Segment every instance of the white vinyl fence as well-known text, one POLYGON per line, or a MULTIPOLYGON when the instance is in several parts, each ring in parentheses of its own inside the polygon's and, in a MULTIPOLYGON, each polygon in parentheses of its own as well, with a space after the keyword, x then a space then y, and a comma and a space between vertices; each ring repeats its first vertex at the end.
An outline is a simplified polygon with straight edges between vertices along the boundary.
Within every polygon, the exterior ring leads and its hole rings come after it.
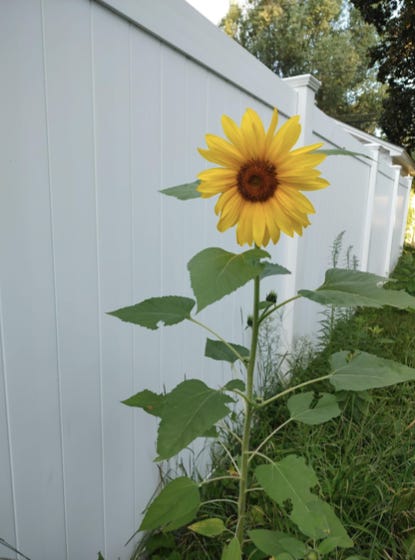
MULTIPOLYGON (((371 157, 331 157, 322 166, 332 186, 310 196, 318 211, 301 239, 284 238, 270 250, 273 259, 293 271, 292 276, 267 282, 283 299, 299 289, 317 287, 329 265, 330 244, 345 229, 345 245, 351 245, 363 268, 384 275, 393 267, 401 250, 410 182, 400 149, 348 130, 316 109, 313 98, 318 84, 310 76, 281 80, 181 0, 1 0, 0 9, 0 536, 34 560, 94 560, 100 549, 107 560, 128 559, 131 548, 123 545, 139 525, 141 512, 158 484, 158 471, 154 462, 155 419, 121 405, 119 401, 144 388, 171 388, 186 376, 202 378, 214 387, 231 373, 203 358, 205 335, 186 324, 154 332, 121 323, 105 312, 160 294, 191 295, 186 263, 200 249, 215 245, 237 252, 234 231, 218 234, 211 200, 182 202, 159 195, 160 188, 192 180, 205 165, 195 148, 204 145, 205 132, 221 133, 220 116, 225 113, 239 121, 246 107, 254 107, 267 122, 275 105, 280 110, 281 122, 299 112, 303 126, 303 142, 325 141, 327 147, 343 147, 371 157)), ((244 318, 250 309, 250 289, 245 289, 200 314, 230 340, 241 343, 246 335, 244 318)), ((312 334, 319 308, 310 302, 287 311, 285 339, 312 334)), ((0 545, 0 556, 17 557, 0 545)))

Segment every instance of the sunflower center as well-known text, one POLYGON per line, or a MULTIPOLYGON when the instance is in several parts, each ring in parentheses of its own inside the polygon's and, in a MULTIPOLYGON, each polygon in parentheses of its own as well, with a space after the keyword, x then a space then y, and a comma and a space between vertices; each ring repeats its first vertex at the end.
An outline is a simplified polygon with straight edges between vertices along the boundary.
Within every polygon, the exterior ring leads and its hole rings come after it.
POLYGON ((272 197, 277 188, 278 184, 275 166, 269 162, 258 160, 252 160, 240 168, 237 177, 237 184, 239 192, 244 199, 253 202, 263 202, 272 197))

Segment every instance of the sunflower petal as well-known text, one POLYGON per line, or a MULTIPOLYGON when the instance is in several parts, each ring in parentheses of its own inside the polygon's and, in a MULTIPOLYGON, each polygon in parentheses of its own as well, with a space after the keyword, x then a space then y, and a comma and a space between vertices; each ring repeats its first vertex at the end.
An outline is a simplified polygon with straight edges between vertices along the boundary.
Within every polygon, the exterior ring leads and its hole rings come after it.
POLYGON ((294 116, 287 120, 279 130, 273 140, 269 149, 269 155, 272 161, 273 160, 279 161, 284 154, 290 151, 299 138, 301 131, 301 127, 299 123, 299 116, 294 116))

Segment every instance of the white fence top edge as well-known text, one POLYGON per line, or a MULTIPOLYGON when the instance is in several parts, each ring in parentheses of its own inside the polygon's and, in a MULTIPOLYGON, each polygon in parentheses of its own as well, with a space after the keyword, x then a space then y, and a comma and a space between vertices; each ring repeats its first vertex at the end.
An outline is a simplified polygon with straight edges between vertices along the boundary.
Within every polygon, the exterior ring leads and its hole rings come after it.
POLYGON ((286 116, 290 116, 296 112, 296 95, 292 88, 238 44, 200 14, 184 0, 151 0, 94 0, 142 28, 162 41, 180 51, 272 107, 277 106, 279 112, 286 116), (255 83, 251 78, 252 74, 256 76, 255 83))

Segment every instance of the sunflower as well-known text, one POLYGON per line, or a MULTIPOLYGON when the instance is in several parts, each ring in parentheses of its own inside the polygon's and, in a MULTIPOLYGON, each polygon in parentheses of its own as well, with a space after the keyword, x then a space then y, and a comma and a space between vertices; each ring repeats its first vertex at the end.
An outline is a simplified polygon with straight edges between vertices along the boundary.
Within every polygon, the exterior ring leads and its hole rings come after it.
POLYGON ((220 166, 202 171, 198 176, 200 182, 198 189, 204 199, 220 194, 214 210, 219 216, 217 227, 222 232, 233 226, 237 226, 236 234, 238 243, 261 246, 265 246, 271 241, 277 244, 281 232, 293 237, 294 233, 302 235, 303 228, 309 226, 310 222, 307 215, 315 212, 313 204, 300 192, 325 188, 329 184, 315 167, 325 159, 325 154, 314 152, 323 144, 315 144, 292 150, 299 137, 301 130, 298 116, 294 116, 285 122, 277 132, 278 112, 274 110, 269 128, 266 132, 258 114, 253 109, 247 109, 242 119, 240 128, 229 116, 222 116, 222 124, 227 140, 215 135, 206 134, 207 149, 199 149, 200 154, 207 160, 220 166))

